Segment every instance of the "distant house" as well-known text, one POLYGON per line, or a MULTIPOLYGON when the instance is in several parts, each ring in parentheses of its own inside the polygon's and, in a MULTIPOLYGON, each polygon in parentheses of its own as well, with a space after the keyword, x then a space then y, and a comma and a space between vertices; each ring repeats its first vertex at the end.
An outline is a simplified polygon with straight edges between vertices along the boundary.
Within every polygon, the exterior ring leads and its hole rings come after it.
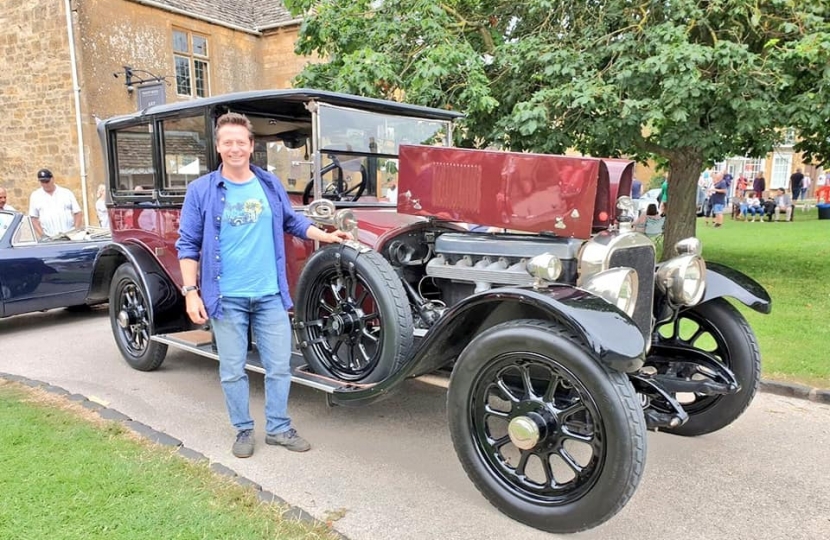
MULTIPOLYGON (((0 28, 0 47, 6 68, 0 72, 0 99, 5 115, 3 143, 0 147, 0 184, 9 190, 9 203, 19 209, 27 209, 29 193, 38 187, 35 172, 44 166, 52 170, 58 183, 73 190, 92 216, 96 184, 104 183, 104 170, 95 120, 126 113, 152 102, 185 100, 236 91, 287 87, 308 60, 293 54, 300 21, 292 17, 279 0, 32 0, 3 3, 4 23, 0 28)), ((200 164, 182 163, 176 165, 185 179, 200 164)))

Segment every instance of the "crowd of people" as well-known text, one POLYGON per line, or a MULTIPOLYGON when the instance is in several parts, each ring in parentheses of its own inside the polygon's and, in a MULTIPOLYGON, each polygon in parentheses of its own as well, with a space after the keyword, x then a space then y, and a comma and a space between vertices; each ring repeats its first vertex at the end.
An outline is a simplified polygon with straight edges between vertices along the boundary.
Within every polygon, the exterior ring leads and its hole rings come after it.
MULTIPOLYGON (((49 169, 43 168, 38 171, 36 176, 40 186, 30 194, 28 212, 35 231, 39 238, 49 237, 74 230, 83 228, 83 217, 82 210, 75 195, 70 189, 57 185, 53 174, 49 169)), ((106 190, 103 184, 97 187, 95 208, 99 226, 105 228, 109 228, 109 220, 106 204, 106 190)), ((11 211, 18 211, 13 206, 7 203, 8 195, 6 188, 0 187, 0 210, 11 211)))
MULTIPOLYGON (((768 190, 763 173, 757 173, 751 182, 742 175, 738 178, 731 201, 733 218, 760 223, 766 216, 767 221, 791 221, 794 209, 794 204, 800 197, 802 211, 809 211, 810 203, 807 197, 812 182, 811 178, 803 173, 800 167, 790 177, 789 188, 780 187, 768 190)), ((706 194, 706 201, 703 208, 704 222, 707 226, 713 223, 716 228, 723 225, 723 214, 731 189, 732 176, 724 171, 701 177, 699 184, 706 194)), ((826 184, 828 175, 820 174, 815 187, 820 188, 826 184)))

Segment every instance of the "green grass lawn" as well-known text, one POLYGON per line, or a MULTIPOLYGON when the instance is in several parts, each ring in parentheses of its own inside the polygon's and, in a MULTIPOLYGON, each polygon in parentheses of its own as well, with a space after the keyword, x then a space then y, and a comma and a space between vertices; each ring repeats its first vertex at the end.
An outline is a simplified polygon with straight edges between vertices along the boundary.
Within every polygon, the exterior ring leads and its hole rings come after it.
POLYGON ((793 222, 748 222, 732 220, 729 216, 724 216, 724 226, 717 229, 704 226, 702 218, 697 221, 697 235, 703 243, 703 255, 706 260, 725 264, 750 276, 766 288, 772 298, 772 314, 763 315, 735 302, 746 317, 757 335, 763 359, 763 376, 767 378, 792 381, 830 389, 830 220, 817 220, 817 212, 814 208, 806 214, 797 208, 793 222))
POLYGON ((82 417, 91 415, 85 409, 43 392, 0 381, 0 538, 17 540, 54 538, 70 540, 105 539, 306 539, 333 538, 330 530, 280 518, 284 508, 260 502, 253 491, 212 473, 206 464, 196 464, 179 456, 171 449, 139 440, 119 424, 82 417))

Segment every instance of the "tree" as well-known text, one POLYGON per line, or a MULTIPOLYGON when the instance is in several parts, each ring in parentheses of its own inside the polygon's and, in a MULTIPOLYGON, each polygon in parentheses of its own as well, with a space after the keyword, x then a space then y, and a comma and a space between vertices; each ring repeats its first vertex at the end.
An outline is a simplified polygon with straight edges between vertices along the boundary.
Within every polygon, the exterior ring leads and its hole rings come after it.
POLYGON ((408 102, 463 111, 467 116, 458 132, 460 146, 496 143, 513 150, 560 153, 569 147, 590 155, 658 160, 669 170, 669 208, 665 238, 668 245, 695 232, 694 212, 697 180, 705 165, 732 155, 763 156, 773 148, 785 127, 797 127, 810 138, 799 145, 818 161, 830 154, 827 127, 830 116, 830 0, 799 2, 788 0, 591 0, 570 1, 528 0, 286 0, 288 7, 305 16, 295 50, 301 54, 317 54, 328 62, 307 65, 296 84, 390 99, 404 96, 408 102))

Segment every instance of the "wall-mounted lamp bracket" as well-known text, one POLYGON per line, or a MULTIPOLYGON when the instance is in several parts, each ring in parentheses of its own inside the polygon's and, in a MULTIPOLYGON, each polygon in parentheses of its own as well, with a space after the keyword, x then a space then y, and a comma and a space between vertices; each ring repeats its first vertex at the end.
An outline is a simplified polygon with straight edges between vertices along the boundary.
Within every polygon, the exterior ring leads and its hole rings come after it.
POLYGON ((135 85, 139 85, 151 82, 164 82, 169 86, 172 84, 167 79, 173 76, 168 75, 162 76, 156 75, 146 70, 139 69, 124 65, 123 68, 123 73, 119 72, 114 72, 113 75, 116 79, 123 74, 125 81, 124 83, 127 89, 128 93, 132 93, 135 89, 135 85))

